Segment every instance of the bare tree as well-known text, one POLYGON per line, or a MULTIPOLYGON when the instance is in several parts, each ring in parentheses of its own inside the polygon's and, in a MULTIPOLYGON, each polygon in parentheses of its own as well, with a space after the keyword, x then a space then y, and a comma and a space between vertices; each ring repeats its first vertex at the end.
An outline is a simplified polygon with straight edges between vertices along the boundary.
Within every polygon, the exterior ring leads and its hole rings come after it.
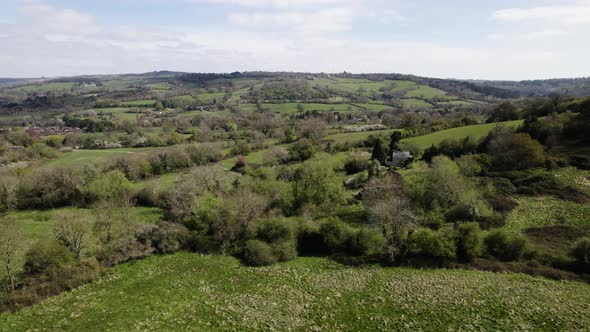
POLYGON ((325 136, 326 130, 326 123, 322 120, 318 118, 311 118, 304 120, 300 127, 299 134, 300 137, 304 137, 309 139, 315 142, 320 140, 321 138, 325 136))
POLYGON ((392 261, 400 254, 408 231, 415 223, 416 217, 411 208, 409 201, 402 197, 395 196, 376 202, 370 209, 370 221, 380 227, 386 240, 387 248, 387 253, 392 261))
POLYGON ((102 200, 96 204, 95 213, 95 218, 94 231, 99 234, 99 239, 104 243, 110 243, 115 236, 114 235, 117 227, 120 222, 116 212, 117 212, 116 205, 113 201, 109 200, 102 200))
POLYGON ((15 288, 14 263, 19 254, 24 251, 24 243, 22 236, 21 226, 17 222, 10 220, 4 220, 0 222, 0 258, 6 272, 10 287, 10 290, 13 292, 15 288))
POLYGON ((89 231, 89 224, 87 220, 79 219, 76 213, 67 214, 63 213, 57 216, 57 220, 54 225, 53 231, 56 239, 66 246, 71 252, 75 254, 78 259, 81 257, 81 252, 83 248, 86 237, 89 231))
POLYGON ((15 208, 17 204, 17 193, 19 182, 17 177, 6 174, 0 174, 0 212, 8 211, 15 208))

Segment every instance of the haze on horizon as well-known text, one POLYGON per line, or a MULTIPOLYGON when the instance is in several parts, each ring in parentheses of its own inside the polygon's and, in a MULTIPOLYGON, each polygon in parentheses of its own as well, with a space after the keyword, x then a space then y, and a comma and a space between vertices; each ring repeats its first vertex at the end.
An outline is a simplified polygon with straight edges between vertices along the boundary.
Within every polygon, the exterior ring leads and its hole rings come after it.
POLYGON ((324 72, 391 72, 443 78, 516 80, 590 76, 588 33, 590 26, 590 0, 507 0, 479 2, 456 0, 443 2, 432 0, 179 0, 125 0, 83 1, 61 0, 3 0, 0 5, 0 77, 44 77, 96 74, 138 73, 162 70, 197 72, 270 71, 324 72))

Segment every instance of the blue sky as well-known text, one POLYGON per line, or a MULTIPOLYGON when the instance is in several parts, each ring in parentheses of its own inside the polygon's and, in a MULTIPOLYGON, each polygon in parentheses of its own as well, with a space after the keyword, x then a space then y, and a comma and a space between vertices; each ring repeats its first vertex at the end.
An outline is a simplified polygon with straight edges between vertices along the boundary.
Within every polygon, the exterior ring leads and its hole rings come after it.
POLYGON ((590 76, 590 0, 445 1, 425 0, 115 0, 90 1, 54 0, 1 0, 0 8, 0 77, 25 77, 120 73, 171 70, 198 72, 223 72, 252 70, 334 72, 394 72, 446 78, 495 79, 525 79, 590 76))

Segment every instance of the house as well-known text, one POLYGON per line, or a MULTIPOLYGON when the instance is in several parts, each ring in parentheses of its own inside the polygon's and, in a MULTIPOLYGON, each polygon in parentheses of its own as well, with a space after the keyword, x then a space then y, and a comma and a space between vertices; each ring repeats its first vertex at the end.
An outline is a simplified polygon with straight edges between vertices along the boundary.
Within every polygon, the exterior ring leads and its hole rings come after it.
POLYGON ((394 151, 391 156, 387 159, 386 164, 388 166, 400 167, 404 168, 408 165, 413 162, 413 155, 408 151, 394 151))

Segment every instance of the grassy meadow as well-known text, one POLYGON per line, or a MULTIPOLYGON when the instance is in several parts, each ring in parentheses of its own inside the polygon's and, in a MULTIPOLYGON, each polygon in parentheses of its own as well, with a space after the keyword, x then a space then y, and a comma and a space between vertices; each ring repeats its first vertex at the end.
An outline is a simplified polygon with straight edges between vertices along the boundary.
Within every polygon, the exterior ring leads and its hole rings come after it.
MULTIPOLYGON (((412 142, 422 149, 425 149, 433 145, 438 145, 445 139, 456 139, 468 137, 471 137, 477 140, 486 136, 497 124, 495 123, 488 124, 485 124, 466 126, 448 129, 425 135, 403 139, 402 142, 412 142)), ((500 124, 513 128, 515 128, 522 124, 522 120, 516 120, 514 121, 503 122, 500 124)))
POLYGON ((168 256, 154 256, 141 261, 121 265, 99 280, 10 315, 0 315, 0 331, 76 331, 99 330, 122 331, 138 330, 145 331, 180 330, 186 331, 235 330, 355 331, 386 330, 438 331, 445 330, 486 330, 503 331, 528 330, 581 331, 590 326, 590 288, 581 283, 552 281, 518 274, 503 274, 458 270, 423 270, 370 266, 359 268, 344 266, 324 258, 299 258, 293 261, 262 268, 243 267, 236 258, 183 253, 168 256))

